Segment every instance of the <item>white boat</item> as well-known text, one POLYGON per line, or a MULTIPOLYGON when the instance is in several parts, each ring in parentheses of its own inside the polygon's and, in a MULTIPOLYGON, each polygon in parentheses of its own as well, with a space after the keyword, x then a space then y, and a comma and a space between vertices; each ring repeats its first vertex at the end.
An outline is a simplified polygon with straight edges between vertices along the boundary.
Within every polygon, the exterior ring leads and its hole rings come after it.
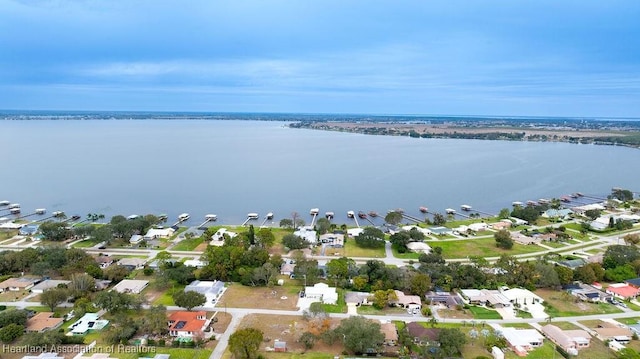
POLYGON ((258 219, 260 214, 256 213, 251 212, 253 213, 248 213, 247 216, 248 219, 258 219))
POLYGON ((310 210, 310 214, 313 215, 317 215, 319 213, 319 209, 317 208, 313 208, 310 210))
POLYGON ((519 201, 516 201, 512 202, 512 205, 515 206, 522 206, 523 204, 523 203, 519 201))
POLYGON ((44 208, 39 208, 35 210, 35 213, 39 215, 42 215, 46 213, 46 209, 44 208))
POLYGON ((353 211, 348 211, 347 213, 347 217, 350 218, 354 218, 355 216, 355 212, 353 211))
POLYGON ((266 218, 267 220, 271 220, 275 217, 274 216, 273 212, 268 212, 270 213, 267 213, 266 218))
POLYGON ((10 211, 11 214, 17 214, 21 213, 21 209, 18 207, 14 208, 11 208, 10 211))
POLYGON ((129 220, 134 220, 140 217, 139 215, 134 214, 129 216, 126 218, 129 220))
POLYGON ((178 220, 181 222, 183 222, 189 219, 190 217, 191 216, 187 213, 183 213, 178 216, 178 220))
POLYGON ((207 214, 205 217, 206 220, 212 221, 216 221, 217 219, 217 215, 215 214, 207 214))

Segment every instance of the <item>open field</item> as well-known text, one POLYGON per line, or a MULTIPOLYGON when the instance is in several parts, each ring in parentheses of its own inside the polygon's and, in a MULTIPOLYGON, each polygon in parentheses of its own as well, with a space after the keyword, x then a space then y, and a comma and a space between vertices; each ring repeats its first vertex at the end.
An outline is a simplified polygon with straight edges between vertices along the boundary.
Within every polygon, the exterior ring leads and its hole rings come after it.
POLYGON ((618 313, 622 311, 611 304, 599 303, 575 302, 573 297, 570 297, 569 293, 545 289, 540 289, 535 291, 535 293, 544 299, 546 304, 545 312, 552 317, 560 317, 586 315, 618 313))
POLYGON ((385 252, 384 248, 374 249, 366 248, 362 248, 356 245, 355 241, 352 239, 348 239, 350 240, 345 240, 344 248, 331 248, 327 247, 325 250, 325 255, 331 256, 332 255, 339 257, 345 256, 348 257, 364 257, 381 258, 385 257, 385 252))
POLYGON ((288 286, 268 288, 264 287, 249 287, 234 283, 229 285, 216 307, 221 308, 225 307, 269 309, 284 310, 297 310, 298 291, 302 288, 293 286, 288 286))
POLYGON ((181 241, 171 248, 172 250, 181 251, 190 251, 195 250, 198 246, 204 242, 203 238, 201 237, 195 237, 191 238, 188 238, 181 241))
POLYGON ((428 242, 429 245, 433 248, 438 247, 442 248, 444 257, 448 259, 463 258, 474 256, 493 257, 497 257, 503 254, 514 255, 519 254, 534 253, 544 250, 543 248, 536 245, 522 245, 515 243, 511 250, 507 250, 496 247, 495 240, 494 238, 483 238, 479 239, 455 240, 450 241, 428 242))
POLYGON ((474 318, 479 320, 496 319, 502 319, 502 317, 497 311, 477 306, 470 306, 468 310, 472 313, 474 318))
MULTIPOLYGON (((338 355, 342 352, 343 348, 339 341, 330 347, 321 341, 318 341, 310 351, 300 356, 293 356, 296 354, 300 355, 305 352, 304 346, 297 340, 304 332, 309 331, 318 334, 329 328, 334 328, 340 324, 338 319, 316 320, 305 321, 302 317, 286 316, 278 316, 253 314, 245 317, 240 324, 239 329, 251 327, 263 331, 264 342, 260 346, 261 353, 266 355, 267 358, 282 359, 302 358, 331 359, 334 355, 338 355), (277 353, 265 353, 267 347, 273 347, 274 340, 286 341, 288 353, 279 354, 277 353)), ((228 349, 223 358, 231 358, 228 349)))

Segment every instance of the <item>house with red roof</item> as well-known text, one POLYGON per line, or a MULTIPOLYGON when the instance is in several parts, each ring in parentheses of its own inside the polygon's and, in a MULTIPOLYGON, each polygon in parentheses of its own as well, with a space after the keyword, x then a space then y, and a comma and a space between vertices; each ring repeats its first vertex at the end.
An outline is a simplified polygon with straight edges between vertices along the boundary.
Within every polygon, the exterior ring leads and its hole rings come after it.
POLYGON ((174 337, 183 338, 205 337, 205 332, 210 323, 210 319, 207 319, 207 313, 204 311, 177 311, 168 315, 169 334, 174 337))
POLYGON ((607 287, 606 292, 624 300, 633 298, 637 297, 640 293, 640 289, 626 283, 615 283, 617 284, 612 284, 607 287))

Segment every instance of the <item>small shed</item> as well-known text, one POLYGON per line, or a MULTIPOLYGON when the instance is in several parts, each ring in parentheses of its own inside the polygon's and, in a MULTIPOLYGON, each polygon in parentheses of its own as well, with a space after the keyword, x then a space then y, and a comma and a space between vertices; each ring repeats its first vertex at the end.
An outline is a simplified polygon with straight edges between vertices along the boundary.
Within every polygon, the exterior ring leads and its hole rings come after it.
POLYGON ((287 350, 287 346, 285 341, 275 340, 274 343, 274 351, 277 352, 286 352, 287 350))

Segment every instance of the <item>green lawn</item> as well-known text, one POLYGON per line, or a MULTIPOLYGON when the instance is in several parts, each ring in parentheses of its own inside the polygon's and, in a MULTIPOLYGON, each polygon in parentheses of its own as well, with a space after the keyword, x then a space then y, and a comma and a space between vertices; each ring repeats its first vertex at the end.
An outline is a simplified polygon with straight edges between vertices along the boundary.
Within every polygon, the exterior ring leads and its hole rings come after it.
POLYGON ((475 306, 471 306, 467 309, 473 313, 474 319, 484 320, 493 319, 502 319, 501 315, 496 311, 491 309, 484 308, 484 307, 475 306))
POLYGON ((406 309, 395 307, 388 307, 381 309, 377 309, 370 305, 365 305, 357 307, 357 311, 359 315, 382 315, 401 314, 406 314, 406 309))
MULTIPOLYGON (((347 306, 344 298, 345 290, 343 289, 337 289, 338 295, 338 299, 337 304, 333 305, 329 304, 322 304, 322 306, 327 313, 346 313, 347 311, 347 306)), ((296 292, 300 289, 297 287, 294 288, 296 292)))
MULTIPOLYGON (((549 341, 545 341, 542 346, 528 353, 526 357, 528 359, 549 359, 554 357, 559 358, 563 357, 558 353, 554 354, 555 350, 555 346, 549 341)), ((505 358, 510 359, 521 358, 511 351, 505 351, 505 358)))
POLYGON ((201 237, 194 237, 192 238, 184 239, 174 246, 171 250, 180 251, 191 251, 204 242, 204 239, 201 237))
POLYGON ((175 304, 172 297, 173 293, 177 291, 183 291, 186 285, 182 285, 176 284, 171 288, 170 288, 163 292, 163 294, 155 300, 154 299, 153 305, 158 305, 171 306, 175 305, 175 304))
POLYGON ((350 239, 345 241, 344 250, 344 255, 348 257, 364 257, 385 258, 385 251, 384 247, 376 249, 362 248, 356 245, 355 240, 350 239))
POLYGON ((443 255, 446 259, 463 258, 474 256, 491 257, 498 257, 503 254, 515 255, 519 254, 534 253, 544 250, 540 247, 535 245, 522 245, 515 243, 511 250, 507 250, 496 247, 494 238, 483 238, 479 239, 473 239, 449 241, 429 242, 432 248, 441 247, 443 251, 443 255))
POLYGON ((400 253, 395 249, 397 248, 392 247, 393 256, 397 258, 404 259, 413 259, 417 261, 420 255, 420 253, 412 252, 400 253))
POLYGON ((88 239, 74 244, 73 247, 76 248, 85 248, 92 247, 96 245, 101 242, 101 241, 94 239, 88 239))

